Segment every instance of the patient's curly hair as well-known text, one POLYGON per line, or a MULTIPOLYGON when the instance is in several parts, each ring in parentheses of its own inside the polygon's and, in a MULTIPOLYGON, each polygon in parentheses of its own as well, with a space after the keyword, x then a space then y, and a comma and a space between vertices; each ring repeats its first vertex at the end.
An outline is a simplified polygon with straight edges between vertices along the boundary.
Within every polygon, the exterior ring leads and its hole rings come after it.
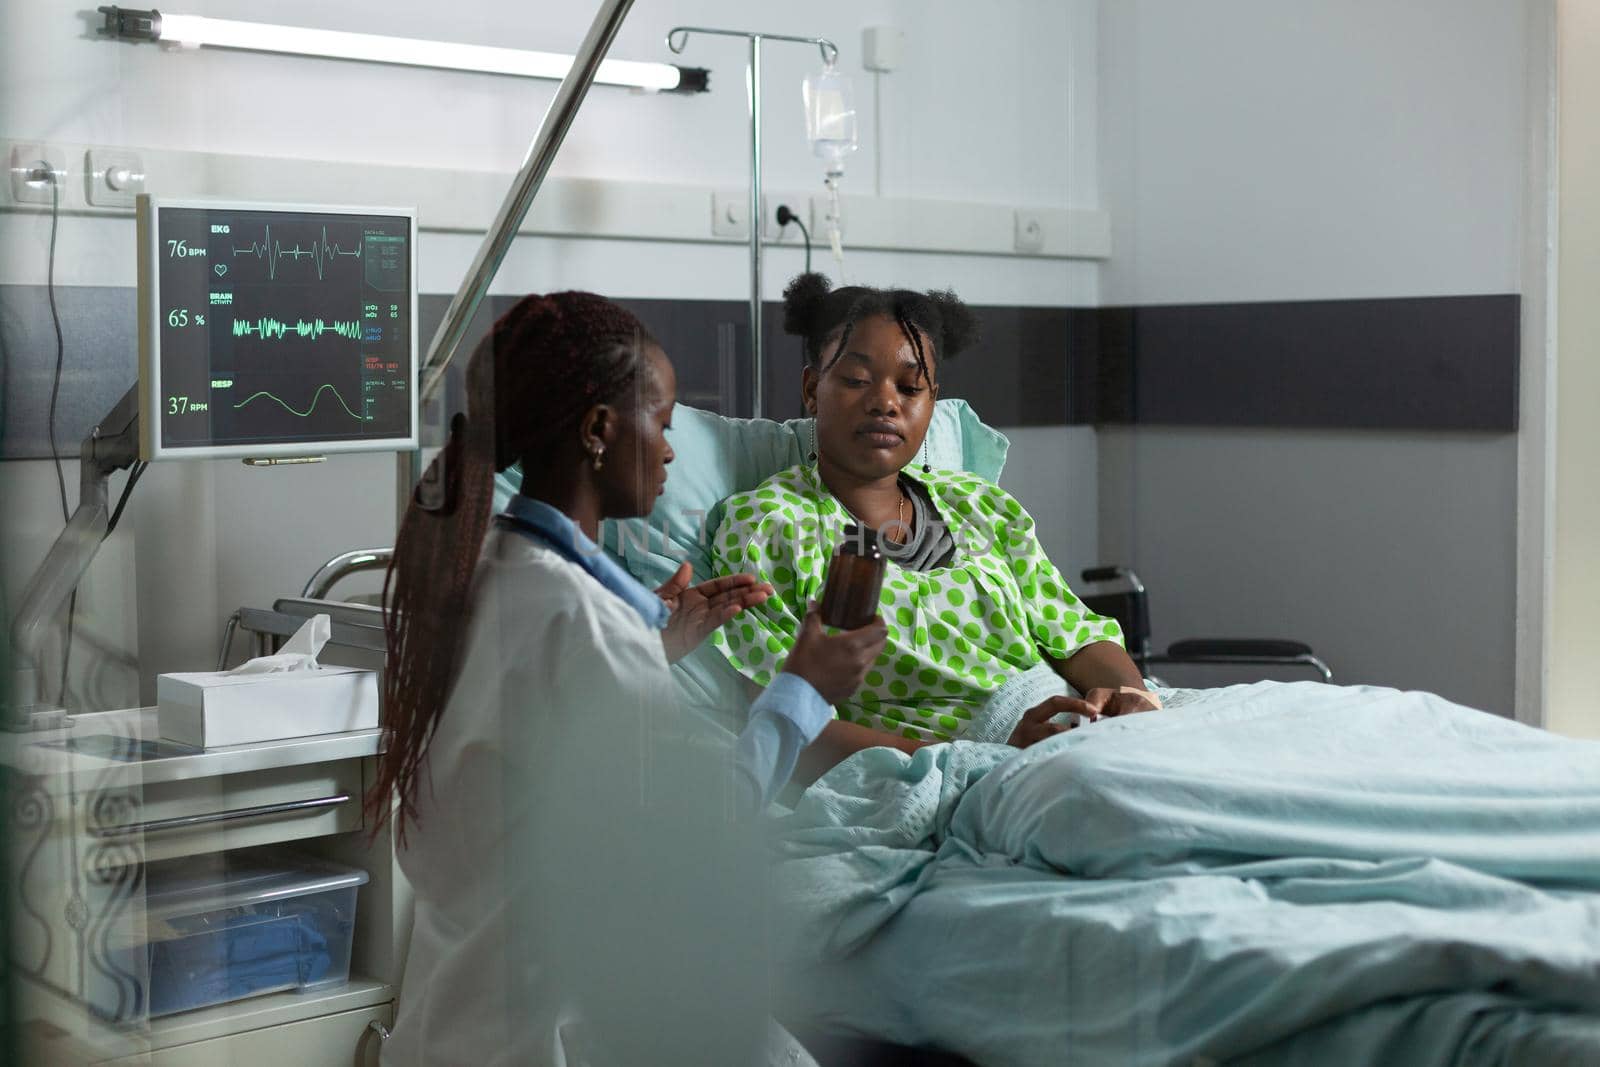
POLYGON ((403 843, 407 822, 414 822, 421 764, 457 676, 467 627, 473 578, 492 510, 495 473, 513 465, 547 464, 559 459, 564 448, 579 448, 576 432, 585 414, 598 404, 622 404, 635 389, 643 364, 642 350, 654 342, 634 315, 613 302, 589 292, 525 296, 501 317, 473 353, 466 368, 466 412, 454 417, 446 446, 429 467, 404 516, 384 586, 387 657, 383 681, 383 718, 390 736, 374 785, 364 800, 372 827, 380 827, 391 813, 391 796, 397 796, 396 832, 403 843))
POLYGON ((827 276, 814 272, 797 275, 784 290, 784 331, 802 338, 806 365, 824 373, 844 353, 856 323, 874 315, 886 315, 897 323, 911 345, 922 376, 932 380, 929 361, 936 367, 943 359, 952 358, 976 342, 978 331, 975 314, 949 290, 920 291, 849 286, 833 289, 827 276), (823 350, 837 340, 839 346, 825 367, 820 360, 823 350))

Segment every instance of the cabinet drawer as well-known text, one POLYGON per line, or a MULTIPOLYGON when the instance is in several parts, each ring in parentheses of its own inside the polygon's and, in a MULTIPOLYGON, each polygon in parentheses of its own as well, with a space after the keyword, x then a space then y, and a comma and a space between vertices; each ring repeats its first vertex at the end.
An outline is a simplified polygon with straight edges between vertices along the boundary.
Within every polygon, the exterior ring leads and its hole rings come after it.
POLYGON ((140 846, 147 861, 346 832, 362 828, 363 759, 349 759, 322 763, 265 769, 219 776, 147 784, 93 811, 87 828, 90 838, 107 845, 124 842, 140 846))
POLYGON ((286 1067, 378 1067, 380 1043, 377 1033, 368 1028, 371 1022, 392 1026, 393 1003, 333 1014, 297 1022, 261 1028, 223 1037, 158 1049, 144 1055, 102 1062, 102 1067, 171 1067, 286 1067))

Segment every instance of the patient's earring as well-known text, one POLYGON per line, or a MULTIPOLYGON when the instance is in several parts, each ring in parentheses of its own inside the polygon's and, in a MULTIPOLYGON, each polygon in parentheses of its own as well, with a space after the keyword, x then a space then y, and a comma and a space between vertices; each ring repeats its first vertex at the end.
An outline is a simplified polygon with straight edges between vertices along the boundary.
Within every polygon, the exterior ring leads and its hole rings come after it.
POLYGON ((812 447, 809 453, 809 461, 814 463, 818 458, 818 454, 816 448, 816 431, 815 420, 813 416, 811 431, 813 439, 812 447))
POLYGON ((597 447, 592 451, 591 456, 593 470, 598 472, 602 469, 604 456, 604 447, 597 447))
POLYGON ((922 470, 924 474, 931 473, 931 466, 928 460, 928 444, 925 436, 923 451, 923 461, 922 470))

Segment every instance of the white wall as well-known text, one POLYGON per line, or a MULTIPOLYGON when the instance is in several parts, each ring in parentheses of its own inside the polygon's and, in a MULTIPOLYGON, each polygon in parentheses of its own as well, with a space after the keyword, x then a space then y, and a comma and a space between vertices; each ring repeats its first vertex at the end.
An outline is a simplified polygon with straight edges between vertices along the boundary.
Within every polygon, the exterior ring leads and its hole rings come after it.
POLYGON ((999 483, 1019 499, 1034 519, 1041 547, 1074 586, 1085 568, 1101 564, 1099 517, 1099 440, 1095 430, 1087 426, 1061 427, 1018 427, 1006 431, 1012 445, 999 483))
POLYGON ((1600 651, 1600 628, 1594 607, 1600 592, 1600 483, 1593 473, 1600 435, 1593 413, 1593 399, 1600 388, 1600 312, 1593 295, 1600 276, 1600 197, 1595 192, 1600 175, 1600 12, 1593 5, 1563 1, 1558 5, 1560 90, 1559 326, 1558 339, 1554 525, 1548 655, 1550 728, 1578 736, 1600 739, 1600 714, 1596 710, 1593 678, 1600 651))
POLYGON ((1554 435, 1556 411, 1557 289, 1556 283, 1558 138, 1557 0, 1526 0, 1527 32, 1527 178, 1524 195, 1522 306, 1517 488, 1516 712, 1518 720, 1537 726, 1548 726, 1548 653, 1554 523, 1554 435))
POLYGON ((1117 0, 1103 17, 1103 158, 1116 252, 1104 275, 1106 303, 1164 304, 1516 292, 1518 286, 1525 140, 1524 4, 1505 0, 1206 0, 1117 0))
MULTIPOLYGON (((1207 0, 1120 0, 1102 9, 1102 183, 1113 222, 1115 254, 1102 275, 1108 305, 1514 293, 1520 286, 1525 147, 1528 137, 1525 5, 1497 0, 1207 0)), ((1516 438, 1256 430, 1209 432, 1143 427, 1101 436, 1102 555, 1130 561, 1151 583, 1158 641, 1203 634, 1301 637, 1328 654, 1340 680, 1433 688, 1457 699, 1510 714, 1514 671, 1516 438), (1482 601, 1465 610, 1469 591, 1482 601)))
MULTIPOLYGON (((1176 429, 1157 431, 1103 430, 1100 440, 1101 551, 1112 559, 1118 546, 1135 545, 1131 561, 1150 592, 1152 626, 1159 646, 1190 637, 1266 637, 1304 641, 1330 664, 1339 682, 1435 691, 1468 705, 1509 713, 1513 664, 1512 633, 1515 596, 1514 507, 1485 491, 1515 484, 1515 451, 1501 439, 1461 434, 1382 434, 1354 431, 1290 431, 1269 435, 1250 430, 1176 429)), ((1211 685, 1263 676, 1259 669, 1163 668, 1165 680, 1211 685)), ((1298 669, 1273 676, 1308 680, 1314 675, 1298 669)))
MULTIPOLYGON (((509 171, 515 169, 555 89, 551 82, 202 49, 189 55, 93 39, 83 4, 38 0, 11 13, 1 83, 0 123, 9 133, 97 143, 509 171)), ((905 29, 905 68, 883 78, 883 192, 892 195, 1069 206, 1092 206, 1095 196, 1093 49, 1096 4, 1089 0, 994 0, 977 20, 965 7, 903 0, 821 0, 801 6, 751 5, 734 0, 637 0, 610 52, 620 58, 673 61, 662 39, 679 22, 830 36, 842 49, 841 67, 856 77, 864 146, 850 164, 849 189, 867 192, 873 171, 872 82, 860 66, 860 28, 887 21, 905 29)), ((712 68, 712 93, 651 96, 602 87, 591 93, 554 167, 557 173, 743 188, 746 174, 745 46, 736 40, 696 37, 678 63, 712 68)), ((184 9, 196 14, 507 46, 572 51, 587 30, 591 4, 462 0, 449 6, 369 0, 280 0, 268 5, 230 0, 198 0, 184 9)), ((766 50, 766 176, 774 188, 812 188, 822 176, 805 143, 798 87, 802 76, 821 65, 814 48, 771 44, 766 50)))
MULTIPOLYGON (((95 38, 92 11, 64 0, 36 0, 10 12, 0 54, 0 138, 511 172, 517 166, 554 91, 553 83, 202 49, 187 55, 95 38)), ((871 193, 879 173, 883 195, 1090 208, 1098 203, 1097 0, 999 0, 976 19, 965 5, 823 0, 800 7, 752 6, 732 0, 638 0, 611 52, 620 58, 665 60, 664 32, 680 22, 832 36, 856 80, 864 143, 845 180, 849 192, 871 193), (860 29, 884 21, 906 28, 904 69, 880 79, 882 131, 874 125, 873 78, 860 69, 860 29)), ((121 666, 91 695, 94 705, 150 698, 153 671, 209 667, 224 617, 236 607, 295 592, 320 562, 341 549, 390 543, 394 528, 392 459, 373 456, 335 460, 322 467, 255 470, 225 462, 153 466, 130 504, 129 520, 91 570, 78 620, 121 666)), ((745 55, 739 42, 697 37, 680 63, 711 67, 714 90, 699 96, 643 95, 602 87, 592 91, 554 167, 555 174, 685 183, 738 191, 746 183, 745 55)), ((616 240, 518 239, 491 289, 504 294, 577 286, 633 297, 736 298, 746 295, 746 257, 741 247, 616 240)), ((586 4, 459 0, 446 10, 424 3, 200 0, 184 9, 196 14, 555 50, 575 49, 591 16, 586 4)), ((1080 261, 860 252, 849 259, 853 279, 918 287, 951 286, 973 303, 1091 305, 1098 300, 1098 269, 1080 261)), ((804 143, 798 82, 819 63, 812 49, 773 45, 766 58, 765 175, 771 189, 819 187, 821 171, 804 143)), ((50 465, 14 461, 0 467, 6 497, 7 601, 44 550, 56 520, 50 465)), ((133 285, 132 220, 67 216, 58 234, 58 285, 133 285)), ((0 213, 0 284, 42 284, 49 219, 37 213, 0 213)), ((453 292, 478 244, 476 234, 425 232, 420 245, 422 291, 453 292)), ((1029 451, 1093 467, 1091 434, 1029 430, 1029 451)), ((1009 484, 1038 511, 1057 493, 1054 468, 1014 461, 1009 484)), ((766 296, 773 299, 800 264, 799 250, 774 250, 768 257, 766 296)), ((1079 514, 1066 544, 1091 555, 1095 529, 1079 514)), ((68 462, 67 477, 75 499, 76 464, 68 462)))

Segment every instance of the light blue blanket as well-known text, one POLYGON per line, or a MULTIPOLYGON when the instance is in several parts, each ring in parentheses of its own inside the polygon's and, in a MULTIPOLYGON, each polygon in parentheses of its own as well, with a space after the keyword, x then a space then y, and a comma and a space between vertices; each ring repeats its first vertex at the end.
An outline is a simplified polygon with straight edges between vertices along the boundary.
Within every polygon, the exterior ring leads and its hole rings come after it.
POLYGON ((834 1028, 955 1050, 983 1064, 1360 1063, 1600 1063, 1600 743, 1569 741, 1425 694, 1310 684, 1265 683, 1196 693, 1167 710, 1094 724, 1019 753, 1001 745, 953 743, 906 755, 875 748, 847 760, 812 787, 779 829, 779 883, 795 926, 786 932, 787 956, 805 977, 806 1013, 834 1028))

